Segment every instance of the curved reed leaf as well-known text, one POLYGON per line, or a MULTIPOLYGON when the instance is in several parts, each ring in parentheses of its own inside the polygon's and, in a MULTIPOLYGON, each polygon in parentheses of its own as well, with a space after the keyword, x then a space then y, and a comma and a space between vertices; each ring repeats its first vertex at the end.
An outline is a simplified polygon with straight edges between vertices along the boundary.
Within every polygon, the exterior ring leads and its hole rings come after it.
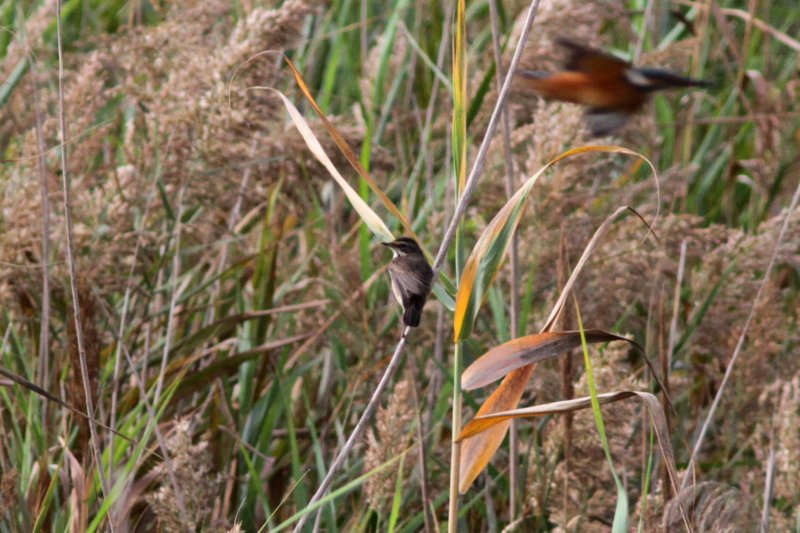
MULTIPOLYGON (((503 441, 511 422, 511 418, 504 420, 471 438, 463 437, 465 440, 461 444, 459 493, 464 494, 487 465, 503 441)), ((515 370, 508 374, 497 388, 481 406, 475 416, 489 415, 515 408, 518 404, 526 386, 536 366, 534 363, 515 370)))
POLYGON ((345 139, 327 118, 318 105, 310 91, 303 77, 289 58, 281 54, 291 71, 299 88, 338 147, 353 168, 366 182, 390 213, 398 218, 406 233, 420 241, 407 218, 387 196, 363 166, 345 139))
MULTIPOLYGON (((655 167, 645 156, 627 148, 616 146, 585 146, 566 151, 549 162, 527 180, 501 209, 485 229, 468 258, 458 287, 454 320, 454 341, 464 340, 471 333, 474 321, 489 285, 499 269, 505 256, 514 233, 518 225, 528 197, 531 190, 543 173, 551 166, 568 157, 579 154, 590 152, 619 153, 634 156, 646 161, 656 175, 655 167)), ((658 193, 658 180, 656 176, 656 188, 658 193)))
POLYGON ((387 241, 394 241, 394 236, 383 221, 366 203, 341 175, 325 152, 315 135, 302 115, 288 98, 281 92, 276 89, 270 89, 280 97, 292 120, 312 153, 325 167, 344 192, 350 203, 370 230, 376 235, 387 241))
MULTIPOLYGON (((463 442, 461 453, 461 472, 459 489, 462 494, 467 491, 475 479, 486 466, 502 442, 510 424, 510 418, 484 432, 463 442)), ((517 406, 536 363, 512 370, 478 410, 476 417, 513 409, 517 406)), ((626 210, 630 210, 641 219, 637 212, 626 206, 619 208, 606 219, 596 231, 584 250, 577 264, 552 310, 550 317, 541 332, 550 330, 563 305, 566 296, 591 255, 615 219, 626 210)), ((626 148, 624 153, 631 153, 626 148)))
MULTIPOLYGON (((485 415, 477 416, 465 425, 457 440, 463 440, 477 435, 505 421, 517 418, 528 418, 567 413, 586 409, 591 407, 591 396, 570 399, 552 402, 540 405, 518 408, 485 415)), ((636 394, 632 391, 618 391, 598 394, 598 400, 601 405, 612 403, 629 398, 636 394)))

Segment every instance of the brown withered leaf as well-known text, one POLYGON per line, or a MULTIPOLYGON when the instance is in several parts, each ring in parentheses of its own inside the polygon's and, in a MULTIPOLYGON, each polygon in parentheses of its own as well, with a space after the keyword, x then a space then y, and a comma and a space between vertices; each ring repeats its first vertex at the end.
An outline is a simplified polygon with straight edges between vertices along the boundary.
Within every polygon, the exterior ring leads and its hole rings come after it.
MULTIPOLYGON (((515 369, 557 356, 581 345, 581 338, 580 331, 566 331, 562 332, 546 332, 513 339, 488 351, 469 366, 462 374, 462 389, 471 390, 485 386, 503 377, 515 369)), ((625 341, 635 345, 633 340, 600 330, 584 330, 586 343, 595 343, 615 341, 625 341)))

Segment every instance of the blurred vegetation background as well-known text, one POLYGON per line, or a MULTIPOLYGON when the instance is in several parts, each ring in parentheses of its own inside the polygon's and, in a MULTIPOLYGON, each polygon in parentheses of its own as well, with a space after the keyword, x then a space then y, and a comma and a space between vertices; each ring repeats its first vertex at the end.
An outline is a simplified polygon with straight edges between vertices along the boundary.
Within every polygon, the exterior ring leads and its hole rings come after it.
MULTIPOLYGON (((390 258, 304 143, 275 95, 258 87, 278 87, 301 109, 336 166, 397 235, 403 231, 327 135, 274 50, 285 50, 302 73, 319 105, 430 250, 437 249, 454 206, 451 134, 453 117, 452 2, 349 0, 224 1, 66 0, 62 7, 67 172, 71 178, 79 315, 95 418, 129 438, 98 428, 108 495, 102 492, 87 421, 6 376, 0 381, 0 531, 278 531, 292 527, 369 399, 401 333, 400 311, 390 292, 385 266, 390 258)), ((579 106, 542 100, 515 84, 508 105, 513 188, 562 151, 586 144, 618 144, 647 155, 659 172, 661 214, 651 239, 632 216, 617 221, 575 287, 583 324, 634 338, 651 358, 665 362, 673 408, 668 410, 677 465, 684 468, 753 304, 756 313, 699 457, 693 491, 675 496, 661 477, 646 410, 636 401, 603 407, 611 454, 630 501, 629 528, 649 531, 686 529, 675 502, 686 503, 692 530, 800 530, 800 210, 785 210, 800 179, 800 11, 794 3, 765 0, 542 0, 522 61, 523 68, 556 70, 562 57, 554 39, 565 36, 640 63, 714 81, 711 90, 663 93, 613 138, 589 139, 579 106), (785 217, 790 219, 769 278, 763 277, 785 217)), ((56 1, 0 0, 0 323, 2 367, 86 412, 68 269, 59 123, 56 1)), ((325 531, 439 531, 447 521, 452 399, 452 312, 432 297, 411 339, 403 369, 322 507, 318 526, 325 531)), ((595 229, 617 207, 628 204, 651 220, 659 204, 648 166, 618 155, 589 153, 560 162, 535 188, 519 229, 519 280, 505 267, 494 281, 464 349, 465 364, 509 338, 539 331, 562 285, 595 229), (518 331, 511 331, 513 296, 519 299, 518 331)), ((616 491, 590 412, 519 421, 519 503, 512 527, 519 531, 607 531, 614 518, 616 491)), ((489 4, 496 7, 504 74, 529 4, 518 0, 476 0, 465 6, 468 162, 475 155, 498 96, 489 4)), ((502 531, 509 523, 509 463, 506 445, 461 502, 459 531, 502 531)), ((462 228, 466 251, 507 199, 507 158, 498 132, 462 228)), ((638 349, 615 344, 590 348, 598 390, 657 390, 638 349)), ((520 404, 529 405, 589 394, 579 352, 538 365, 520 404)), ((490 391, 482 389, 464 395, 465 417, 469 418, 490 391)), ((562 329, 577 329, 575 318, 566 316, 562 329)), ((456 254, 451 252, 445 272, 453 274, 456 254)))

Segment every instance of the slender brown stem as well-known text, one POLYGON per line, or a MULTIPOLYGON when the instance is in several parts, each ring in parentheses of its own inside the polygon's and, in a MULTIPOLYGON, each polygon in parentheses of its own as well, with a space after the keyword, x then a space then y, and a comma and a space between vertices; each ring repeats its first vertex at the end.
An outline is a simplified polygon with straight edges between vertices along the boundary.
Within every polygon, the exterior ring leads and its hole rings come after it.
MULTIPOLYGON (((669 380, 670 376, 669 355, 667 349, 668 345, 666 327, 666 289, 662 283, 659 291, 658 314, 658 351, 661 364, 661 379, 663 388, 661 395, 661 402, 667 429, 667 435, 671 433, 670 429, 671 425, 671 414, 669 406, 670 388, 669 380)), ((672 489, 668 466, 665 460, 662 469, 662 497, 665 508, 667 504, 672 497, 672 489)))
MULTIPOLYGON (((564 475, 563 498, 562 502, 565 521, 569 521, 569 475, 574 413, 564 413, 563 420, 564 442, 563 446, 564 460, 564 475)), ((562 399, 568 400, 574 398, 574 388, 575 370, 573 364, 573 353, 571 351, 563 356, 560 362, 562 399)), ((556 277, 557 286, 563 289, 567 284, 570 270, 568 250, 565 236, 566 232, 563 224, 560 230, 560 241, 556 277)), ((559 318, 561 330, 573 330, 573 308, 566 305, 559 318)))
POLYGON ((773 496, 775 463, 775 456, 774 443, 771 441, 769 453, 767 460, 764 492, 763 495, 763 503, 760 528, 760 533, 769 533, 769 526, 770 510, 773 496))
POLYGON ((411 385, 415 413, 416 427, 416 437, 418 442, 417 455, 419 468, 420 486, 422 501, 425 532, 432 533, 433 529, 432 525, 435 518, 430 516, 430 503, 428 484, 428 477, 426 463, 426 441, 422 422, 421 409, 416 379, 419 374, 414 357, 408 357, 408 366, 409 382, 411 385))
MULTIPOLYGON (((59 130, 61 145, 61 156, 62 178, 66 232, 66 248, 76 341, 79 357, 81 378, 84 391, 92 447, 95 463, 101 484, 104 499, 108 498, 110 489, 102 464, 102 453, 95 420, 95 410, 88 369, 81 319, 80 303, 78 295, 77 272, 74 255, 74 241, 70 174, 68 170, 67 145, 67 130, 64 97, 64 77, 62 31, 61 19, 62 1, 58 0, 56 13, 58 65, 59 130)), ((114 529, 113 521, 109 521, 110 530, 114 529)))
MULTIPOLYGON (((519 489, 519 442, 517 420, 512 420, 510 425, 509 440, 509 522, 513 522, 517 514, 517 493, 519 489)), ((511 281, 510 338, 516 338, 519 332, 518 318, 520 306, 520 298, 519 283, 520 279, 518 249, 518 236, 516 231, 512 238, 510 254, 511 281)), ((507 198, 511 198, 515 191, 514 167, 512 153, 510 135, 510 122, 508 109, 505 105, 502 109, 502 127, 503 149, 506 168, 505 182, 507 198)), ((497 0, 489 0, 494 59, 496 66, 496 88, 498 92, 502 89, 502 62, 499 32, 499 17, 497 11, 497 0)))
POLYGON ((160 398, 166 373, 168 356, 171 346, 174 325, 175 320, 174 316, 178 298, 178 277, 181 269, 180 254, 181 232, 182 226, 181 221, 183 214, 183 198, 185 185, 181 185, 178 194, 178 206, 176 214, 174 233, 175 247, 172 260, 172 270, 170 276, 170 286, 171 294, 168 314, 167 317, 167 328, 162 355, 161 366, 156 385, 153 402, 154 405, 158 405, 160 398))
POLYGON ((774 249, 764 275, 754 299, 732 355, 708 413, 703 423, 690 457, 685 474, 681 483, 681 489, 686 488, 693 476, 693 471, 696 460, 728 382, 731 376, 736 362, 741 352, 744 342, 757 307, 760 303, 761 297, 768 282, 782 243, 792 217, 800 201, 800 184, 794 192, 789 208, 785 212, 784 222, 776 239, 774 249))
MULTIPOLYGON (((138 262, 139 254, 141 247, 145 221, 147 220, 152 202, 155 196, 156 188, 156 179, 154 179, 146 201, 140 226, 137 231, 137 236, 123 300, 119 326, 113 376, 110 421, 109 426, 116 431, 117 413, 117 408, 122 368, 122 354, 131 296, 133 285, 133 279, 138 262)), ((115 457, 114 450, 114 439, 111 437, 109 447, 111 458, 115 457)), ((114 463, 112 459, 109 463, 109 478, 113 479, 113 471, 114 463)))
MULTIPOLYGON (((38 152, 37 157, 37 171, 39 176, 42 217, 42 240, 41 244, 42 276, 42 303, 40 327, 38 377, 39 384, 45 389, 49 388, 49 334, 50 302, 50 208, 45 157, 46 149, 43 132, 43 119, 38 89, 36 64, 34 56, 31 52, 30 44, 26 42, 27 54, 31 87, 31 97, 35 118, 35 132, 38 152)), ((47 403, 42 405, 42 426, 47 428, 47 403)), ((23 38, 28 39, 26 34, 23 38)))
POLYGON ((673 298, 672 316, 670 326, 669 337, 667 349, 668 364, 671 369, 674 348, 677 341, 677 325, 680 308, 680 302, 681 288, 684 275, 688 242, 685 237, 681 243, 679 260, 676 283, 673 298))

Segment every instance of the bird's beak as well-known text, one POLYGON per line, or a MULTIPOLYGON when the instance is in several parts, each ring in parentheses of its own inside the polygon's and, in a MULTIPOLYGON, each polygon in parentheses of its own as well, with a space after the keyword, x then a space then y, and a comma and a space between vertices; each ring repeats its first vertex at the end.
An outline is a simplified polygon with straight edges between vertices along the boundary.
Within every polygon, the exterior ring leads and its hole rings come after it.
POLYGON ((524 78, 538 80, 544 79, 548 78, 551 74, 547 72, 530 70, 521 70, 516 72, 518 75, 524 78))
POLYGON ((382 242, 381 244, 384 246, 388 247, 393 249, 394 247, 394 242, 382 242))

